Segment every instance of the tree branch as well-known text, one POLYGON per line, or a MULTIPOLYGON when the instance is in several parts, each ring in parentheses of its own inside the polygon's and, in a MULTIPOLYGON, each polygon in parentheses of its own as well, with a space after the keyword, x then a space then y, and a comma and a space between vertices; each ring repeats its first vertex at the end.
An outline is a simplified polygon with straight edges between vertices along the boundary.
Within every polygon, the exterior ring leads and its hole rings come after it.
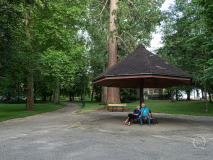
POLYGON ((122 60, 123 58, 118 55, 116 56, 122 60))
POLYGON ((102 28, 102 14, 100 17, 101 25, 102 28))
POLYGON ((129 35, 131 34, 126 31, 122 31, 125 33, 131 38, 134 36, 131 35, 129 35))
POLYGON ((99 14, 94 17, 99 16, 103 13, 103 12, 107 4, 108 0, 106 0, 106 2, 102 9, 103 10, 99 13, 101 14, 99 14))
POLYGON ((92 9, 95 8, 99 7, 104 1, 104 0, 97 6, 95 7, 88 7, 92 9))
POLYGON ((152 5, 154 8, 155 6, 153 2, 149 0, 149 1, 152 5))
POLYGON ((133 9, 137 9, 135 5, 133 4, 134 3, 129 0, 127 1, 135 8, 133 9))
POLYGON ((115 37, 119 39, 120 39, 124 45, 126 49, 127 49, 129 53, 131 53, 127 46, 121 37, 117 36, 115 37))
MULTIPOLYGON (((137 9, 135 5, 133 4, 134 3, 129 0, 127 1, 135 8, 133 9, 137 9)), ((146 14, 147 19, 149 19, 150 21, 150 19, 146 14)), ((141 16, 140 12, 139 15, 141 16)))

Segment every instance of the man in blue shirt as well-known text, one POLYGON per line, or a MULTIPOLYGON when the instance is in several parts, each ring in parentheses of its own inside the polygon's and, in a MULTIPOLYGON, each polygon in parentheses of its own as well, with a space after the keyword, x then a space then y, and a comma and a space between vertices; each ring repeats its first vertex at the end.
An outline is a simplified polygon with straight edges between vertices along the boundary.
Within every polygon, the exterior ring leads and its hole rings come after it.
POLYGON ((141 115, 139 116, 141 127, 143 124, 142 118, 143 120, 143 118, 148 120, 149 127, 150 125, 150 121, 149 110, 146 106, 145 108, 145 104, 143 102, 141 105, 142 109, 141 107, 141 115))

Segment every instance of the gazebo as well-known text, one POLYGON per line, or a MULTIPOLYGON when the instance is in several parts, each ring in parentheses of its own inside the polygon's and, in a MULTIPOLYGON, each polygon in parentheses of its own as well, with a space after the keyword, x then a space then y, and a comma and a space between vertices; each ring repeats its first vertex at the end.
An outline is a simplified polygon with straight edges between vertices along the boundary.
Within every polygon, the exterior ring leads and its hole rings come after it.
POLYGON ((95 78, 91 81, 96 84, 109 87, 130 88, 140 88, 140 105, 144 101, 143 96, 143 88, 164 88, 176 86, 189 85, 192 79, 192 76, 186 73, 182 70, 171 64, 167 62, 161 58, 147 50, 141 43, 133 52, 104 72, 95 78))

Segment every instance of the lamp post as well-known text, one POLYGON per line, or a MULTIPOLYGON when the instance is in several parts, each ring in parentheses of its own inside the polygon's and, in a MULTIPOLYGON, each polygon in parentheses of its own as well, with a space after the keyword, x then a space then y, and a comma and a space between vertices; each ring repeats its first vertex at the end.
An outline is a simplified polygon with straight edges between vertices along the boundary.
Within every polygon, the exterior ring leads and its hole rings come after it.
POLYGON ((85 83, 86 75, 86 71, 84 71, 84 83, 83 96, 83 103, 82 108, 85 108, 85 83))

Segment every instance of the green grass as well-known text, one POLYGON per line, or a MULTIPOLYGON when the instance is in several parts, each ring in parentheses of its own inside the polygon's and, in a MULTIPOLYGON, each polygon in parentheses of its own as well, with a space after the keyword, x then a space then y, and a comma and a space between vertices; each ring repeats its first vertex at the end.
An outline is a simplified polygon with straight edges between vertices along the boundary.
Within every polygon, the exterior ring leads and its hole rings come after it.
POLYGON ((27 111, 25 110, 26 106, 26 104, 0 104, 0 122, 3 121, 16 118, 21 118, 38 114, 46 112, 49 112, 57 110, 62 108, 66 106, 65 104, 57 104, 49 103, 46 103, 42 104, 35 104, 35 109, 32 111, 27 111))
MULTIPOLYGON (((96 109, 101 107, 102 108, 106 105, 98 105, 101 103, 97 102, 91 102, 87 101, 85 104, 85 108, 81 108, 80 110, 76 111, 76 113, 83 112, 81 111, 85 111, 98 110, 96 109)), ((82 106, 82 102, 77 101, 75 102, 74 103, 80 106, 82 106)))
MULTIPOLYGON (((172 103, 168 100, 146 100, 145 103, 148 108, 153 112, 161 113, 176 114, 190 115, 199 116, 213 116, 213 105, 212 103, 208 103, 208 107, 209 111, 208 113, 205 113, 204 108, 204 101, 177 101, 173 103, 172 103)), ((104 107, 104 105, 99 105, 99 103, 95 102, 86 102, 86 107, 82 109, 81 109, 77 112, 80 112, 88 110, 96 110, 98 106, 99 107, 104 107)), ((135 102, 127 103, 127 108, 128 106, 129 110, 133 111, 139 103, 138 101, 135 102)), ((77 104, 81 106, 82 106, 82 102, 74 102, 77 104)))

